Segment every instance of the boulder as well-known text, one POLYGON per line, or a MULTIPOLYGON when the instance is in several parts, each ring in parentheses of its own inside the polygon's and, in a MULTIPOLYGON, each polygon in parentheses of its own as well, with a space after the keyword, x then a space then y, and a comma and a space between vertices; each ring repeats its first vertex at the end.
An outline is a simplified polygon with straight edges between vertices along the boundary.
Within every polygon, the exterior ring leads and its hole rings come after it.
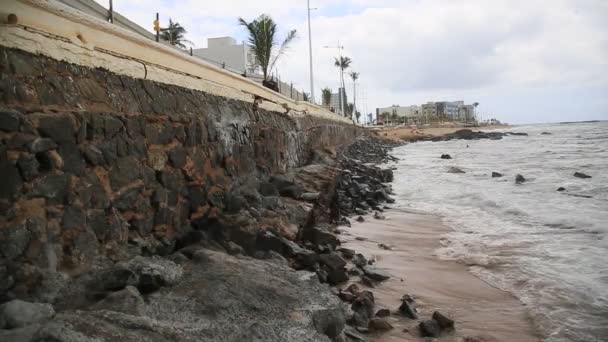
POLYGON ((449 330, 454 329, 454 321, 451 319, 445 316, 437 311, 435 311, 432 316, 433 320, 437 321, 437 322, 439 326, 442 330, 449 330))
POLYGON ((313 312, 312 317, 314 327, 317 332, 328 337, 333 340, 337 338, 341 334, 344 329, 345 325, 345 319, 343 311, 339 309, 324 309, 313 312))
POLYGON ((37 138, 28 144, 28 148, 31 153, 39 153, 54 149, 57 147, 57 144, 52 140, 48 138, 37 138))
POLYGON ((347 248, 342 248, 344 247, 336 249, 340 254, 341 252, 342 257, 349 260, 353 258, 356 253, 355 250, 347 248))
POLYGON ((118 267, 129 270, 136 274, 139 278, 137 285, 138 290, 143 293, 147 293, 155 291, 161 287, 175 284, 183 275, 183 271, 182 267, 167 259, 155 256, 149 257, 138 256, 126 262, 119 263, 118 267))
POLYGON ((283 253, 284 244, 281 238, 277 237, 274 233, 264 230, 259 232, 257 236, 255 245, 257 250, 267 251, 272 250, 281 253, 283 253))
POLYGON ((448 154, 442 154, 441 157, 441 159, 452 159, 452 157, 448 154))
POLYGON ((137 274, 127 268, 119 267, 115 267, 110 269, 102 271, 93 275, 93 276, 86 286, 87 290, 87 296, 94 300, 105 296, 108 292, 119 291, 130 285, 137 285, 139 278, 137 274))
POLYGON ((389 246, 383 243, 379 243, 378 246, 379 247, 382 249, 387 250, 392 250, 392 247, 389 246))
POLYGON ((351 294, 353 293, 345 292, 341 291, 338 295, 338 296, 342 301, 352 303, 352 302, 355 298, 355 295, 351 294))
POLYGON ((384 308, 379 310, 378 310, 375 315, 377 317, 387 317, 391 314, 389 309, 384 308))
POLYGON ((385 318, 375 317, 370 319, 368 324, 368 328, 370 332, 382 332, 391 330, 393 327, 385 318))
POLYGON ((6 111, 2 110, 0 113, 0 130, 8 132, 18 131, 19 127, 22 116, 22 114, 16 111, 6 111))
POLYGON ((517 174, 515 178, 515 183, 518 184, 522 184, 527 181, 526 180, 521 174, 517 174))
POLYGON ((461 169, 457 167, 450 167, 448 171, 447 171, 448 173, 457 174, 463 174, 466 172, 461 169))
POLYGON ((591 178, 593 177, 580 172, 575 172, 573 175, 574 177, 584 179, 591 178))
POLYGON ((106 297, 92 306, 90 310, 107 310, 121 312, 127 314, 140 316, 144 314, 144 301, 136 287, 128 286, 125 289, 111 293, 106 297))
POLYGON ((319 255, 313 251, 310 250, 305 248, 299 248, 293 256, 296 261, 301 267, 306 268, 312 268, 319 260, 319 255))
POLYGON ((353 320, 356 326, 368 328, 369 320, 373 317, 374 311, 374 297, 372 292, 366 290, 359 293, 353 302, 351 308, 353 311, 353 320))
POLYGON ((52 305, 44 303, 32 303, 23 301, 18 299, 15 299, 1 305, 0 306, 0 328, 5 329, 11 329, 18 328, 33 324, 42 321, 50 319, 55 315, 55 312, 52 305))
POLYGON ((327 273, 327 282, 332 285, 335 285, 343 283, 349 280, 348 275, 345 269, 339 269, 335 270, 329 270, 327 273))
POLYGON ((417 311, 414 306, 413 303, 407 300, 403 300, 402 303, 399 308, 399 312, 400 312, 407 317, 411 319, 418 319, 418 316, 417 311))
POLYGON ((375 212, 374 215, 374 219, 382 220, 386 219, 386 217, 378 212, 375 212))
POLYGON ((365 267, 368 263, 367 259, 362 255, 362 254, 358 253, 354 255, 352 260, 353 264, 354 264, 359 267, 365 267))
POLYGON ((426 320, 420 323, 418 327, 419 327, 420 333, 422 337, 437 337, 439 336, 441 332, 440 327, 437 321, 430 319, 432 320, 426 320))
POLYGON ((566 190, 566 188, 562 187, 560 187, 556 190, 559 192, 567 191, 566 190))
POLYGON ((321 264, 326 266, 327 267, 331 270, 343 270, 346 265, 346 261, 340 257, 337 253, 333 252, 332 253, 324 254, 319 255, 319 259, 321 264))
POLYGON ((328 245, 335 249, 340 243, 338 239, 333 234, 328 231, 329 227, 325 226, 316 226, 310 228, 305 232, 305 236, 307 240, 317 245, 328 245))
POLYGON ((492 178, 496 178, 501 177, 504 175, 498 172, 492 172, 492 178))
POLYGON ((362 267, 364 274, 373 280, 378 281, 382 281, 386 280, 390 278, 390 275, 386 272, 375 267, 367 266, 362 267))
POLYGON ((300 199, 304 200, 305 201, 311 201, 309 202, 315 201, 319 198, 320 194, 319 192, 311 193, 313 192, 305 192, 300 195, 300 199))

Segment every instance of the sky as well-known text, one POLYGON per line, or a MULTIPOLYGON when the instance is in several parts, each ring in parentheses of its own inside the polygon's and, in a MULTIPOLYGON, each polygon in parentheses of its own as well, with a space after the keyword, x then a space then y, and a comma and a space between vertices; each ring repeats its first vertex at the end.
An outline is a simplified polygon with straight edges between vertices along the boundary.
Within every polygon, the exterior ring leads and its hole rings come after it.
MULTIPOLYGON (((351 70, 360 73, 357 88, 357 107, 365 112, 375 112, 375 107, 420 104, 430 101, 447 101, 462 100, 468 103, 479 102, 478 112, 485 118, 496 118, 509 124, 592 120, 608 120, 608 0, 311 0, 311 20, 315 95, 318 101, 322 87, 338 88, 339 73, 332 63, 339 50, 327 46, 344 46, 343 54, 353 59, 351 70)), ((240 41, 248 39, 244 28, 238 25, 238 16, 250 21, 263 13, 271 15, 278 24, 279 38, 283 38, 289 29, 297 29, 298 37, 276 65, 282 80, 291 80, 296 88, 310 92, 307 11, 306 0, 230 0, 216 1, 194 0, 114 0, 115 10, 151 31, 156 11, 160 13, 161 26, 166 25, 170 18, 188 29, 187 38, 198 48, 206 47, 206 38, 231 36, 240 41)), ((346 84, 350 102, 353 93, 352 80, 346 84)), ((107 7, 108 0, 95 0, 107 7)))

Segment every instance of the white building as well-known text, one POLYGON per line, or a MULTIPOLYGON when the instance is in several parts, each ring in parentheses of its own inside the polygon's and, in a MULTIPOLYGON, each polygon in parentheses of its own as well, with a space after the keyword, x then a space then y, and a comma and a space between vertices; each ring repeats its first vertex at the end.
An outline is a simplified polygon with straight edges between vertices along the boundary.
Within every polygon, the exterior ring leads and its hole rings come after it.
POLYGON ((208 38, 208 48, 193 49, 192 51, 193 55, 201 58, 211 63, 234 72, 241 73, 252 74, 256 72, 255 56, 248 45, 244 43, 238 44, 234 38, 228 37, 220 37, 216 38, 208 38))
POLYGON ((391 115, 395 114, 397 116, 403 118, 413 119, 417 118, 420 114, 420 107, 416 105, 406 106, 393 105, 393 106, 382 108, 377 108, 377 114, 388 113, 391 115))
POLYGON ((343 105, 346 109, 347 103, 347 96, 343 88, 339 88, 339 92, 337 93, 332 93, 331 99, 329 105, 331 111, 332 109, 335 113, 344 114, 346 110, 342 108, 343 105), (343 97, 342 102, 340 100, 340 93, 343 97))

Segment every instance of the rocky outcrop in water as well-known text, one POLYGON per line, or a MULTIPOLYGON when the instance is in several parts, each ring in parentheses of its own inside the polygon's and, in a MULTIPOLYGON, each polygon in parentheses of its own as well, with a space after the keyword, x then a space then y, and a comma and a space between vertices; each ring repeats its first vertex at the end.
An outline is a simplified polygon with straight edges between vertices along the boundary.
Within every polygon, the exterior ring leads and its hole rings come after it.
POLYGON ((591 178, 593 177, 580 172, 575 172, 573 175, 574 177, 584 179, 591 178))
POLYGON ((482 139, 499 140, 506 136, 528 136, 528 133, 518 132, 491 132, 473 131, 469 129, 462 129, 452 133, 446 134, 442 136, 424 138, 423 140, 436 141, 445 141, 462 139, 463 140, 480 140, 482 139))

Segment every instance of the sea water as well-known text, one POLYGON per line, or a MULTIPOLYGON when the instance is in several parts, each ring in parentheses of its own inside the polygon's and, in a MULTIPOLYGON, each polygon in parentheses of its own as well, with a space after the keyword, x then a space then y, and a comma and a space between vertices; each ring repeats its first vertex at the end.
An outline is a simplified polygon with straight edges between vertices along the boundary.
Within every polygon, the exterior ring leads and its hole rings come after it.
POLYGON ((512 293, 526 305, 531 319, 546 341, 608 341, 608 122, 517 126, 509 131, 529 133, 529 136, 508 136, 500 140, 455 140, 443 142, 421 142, 409 144, 395 149, 393 154, 400 159, 396 164, 394 188, 398 206, 440 215, 452 231, 441 238, 442 247, 437 251, 438 257, 467 264, 473 273, 492 285, 512 293), (463 169, 464 174, 453 174, 446 171, 453 166, 463 169), (522 174, 527 181, 521 185, 514 182, 516 174, 522 174), (586 179, 577 178, 572 175, 578 171, 593 177, 586 179), (500 172, 504 177, 491 178, 491 172, 500 172), (439 158, 445 152, 454 158, 447 160, 439 158), (558 187, 564 187, 567 191, 557 192, 558 187))

